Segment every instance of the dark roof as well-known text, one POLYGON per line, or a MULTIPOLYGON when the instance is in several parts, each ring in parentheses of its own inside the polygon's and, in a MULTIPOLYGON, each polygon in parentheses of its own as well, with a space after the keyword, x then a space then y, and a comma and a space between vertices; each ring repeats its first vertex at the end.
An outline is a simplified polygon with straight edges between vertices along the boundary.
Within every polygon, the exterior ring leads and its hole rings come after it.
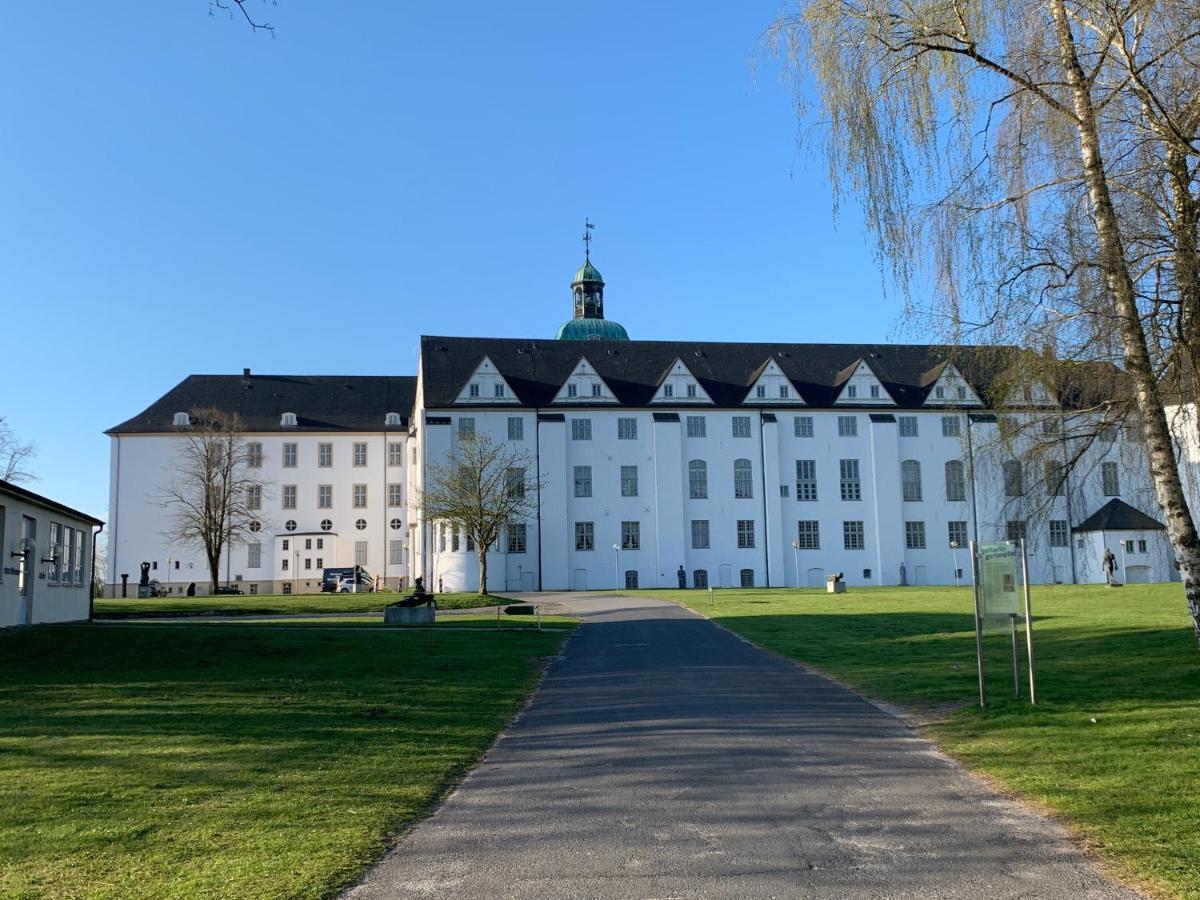
POLYGON ((0 494, 6 494, 63 514, 96 525, 104 525, 103 521, 97 518, 35 493, 13 483, 0 479, 0 494))
POLYGON ((548 406, 580 360, 585 356, 623 405, 647 406, 675 358, 682 360, 719 408, 741 405, 765 362, 773 357, 809 407, 832 407, 848 370, 861 359, 867 362, 899 407, 921 407, 936 380, 930 373, 951 360, 979 395, 985 399, 994 376, 1012 364, 1018 350, 1003 346, 954 347, 938 345, 731 343, 636 341, 561 342, 537 339, 500 339, 424 336, 421 343, 426 407, 450 407, 484 356, 490 357, 524 406, 548 406))
POLYGON ((1074 532, 1164 530, 1165 526, 1149 516, 1120 499, 1114 498, 1090 516, 1083 522, 1073 528, 1074 532))
POLYGON ((173 432, 173 414, 201 407, 214 407, 239 414, 248 432, 297 431, 383 431, 386 413, 399 413, 406 428, 412 412, 416 388, 416 376, 288 376, 252 375, 193 375, 186 378, 138 415, 108 430, 108 434, 173 432), (281 416, 286 412, 296 413, 298 425, 294 428, 280 426, 281 416))

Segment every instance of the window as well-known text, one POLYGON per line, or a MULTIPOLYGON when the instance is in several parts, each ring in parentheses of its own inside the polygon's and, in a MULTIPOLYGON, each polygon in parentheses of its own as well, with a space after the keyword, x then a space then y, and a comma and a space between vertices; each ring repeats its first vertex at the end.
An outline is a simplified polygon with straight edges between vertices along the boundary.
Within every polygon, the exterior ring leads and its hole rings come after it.
POLYGON ((1107 425, 1102 428, 1099 435, 1101 440, 1107 443, 1111 443, 1115 442, 1118 436, 1118 428, 1114 425, 1107 425))
POLYGON ((464 531, 465 547, 466 551, 473 552, 476 550, 476 546, 474 534, 468 531, 464 531))
POLYGON ((295 520, 289 519, 284 524, 285 530, 289 532, 293 532, 297 529, 297 524, 295 520))
POLYGON ((261 568, 261 543, 255 543, 247 544, 247 568, 261 568))
POLYGON ((469 397, 474 398, 478 398, 480 395, 480 387, 478 383, 473 383, 469 385, 469 397))
POLYGON ((753 497, 753 480, 752 465, 749 459, 742 458, 734 461, 734 493, 735 499, 745 499, 753 497))
POLYGON ((304 570, 312 570, 312 557, 305 557, 304 562, 304 570))
POLYGON ((901 474, 902 500, 910 502, 917 502, 922 500, 922 491, 920 465, 918 460, 906 460, 901 462, 901 474))
POLYGON ((779 385, 779 399, 788 399, 790 395, 789 387, 786 385, 779 385))
POLYGON ((576 383, 571 383, 567 385, 567 399, 573 399, 578 397, 578 387, 576 383))
POLYGON ((1049 415, 1041 420, 1041 431, 1044 436, 1053 436, 1060 433, 1060 423, 1058 419, 1049 415))
POLYGON ((621 550, 636 550, 640 549, 640 522, 636 521, 622 521, 621 526, 621 550))
POLYGON ((623 440, 635 440, 637 437, 637 420, 634 418, 618 418, 617 422, 618 426, 618 439, 623 440))
POLYGON ((838 416, 838 435, 841 437, 852 437, 857 436, 857 416, 838 416))
POLYGON ((1006 539, 1010 541, 1018 541, 1026 538, 1026 522, 1023 520, 1009 520, 1006 524, 1006 539))
POLYGON ((494 386, 494 398, 505 398, 505 388, 503 383, 495 383, 494 386))
POLYGON ((956 395, 957 399, 961 400, 965 400, 967 396, 966 386, 956 386, 956 395))
POLYGON ((939 385, 935 387, 935 397, 940 400, 945 398, 945 391, 944 387, 939 385))
POLYGON ((760 385, 762 384, 756 386, 756 399, 765 399, 767 391, 766 389, 766 385, 760 385))
POLYGON ((595 547, 594 522, 575 522, 575 547, 576 551, 594 551, 595 547))
POLYGON ((1135 544, 1134 540, 1126 540, 1122 542, 1126 553, 1134 553, 1134 548, 1135 544))
POLYGON ((324 543, 323 538, 316 538, 316 549, 321 551, 324 547, 324 543))
POLYGON ((626 570, 624 574, 625 589, 637 589, 639 585, 638 578, 638 572, 635 570, 626 570))
POLYGON ((403 548, 402 541, 397 539, 393 539, 389 541, 389 565, 394 566, 398 566, 403 564, 403 548))
POLYGON ((691 520, 691 545, 692 549, 710 549, 710 520, 691 520))
POLYGON ((398 442, 390 442, 388 445, 388 466, 403 466, 403 461, 402 444, 398 442))
MULTIPOLYGON (((368 524, 366 520, 361 517, 354 522, 356 530, 362 531, 366 529, 368 524)), ((443 527, 443 538, 444 536, 444 525, 443 527)), ((441 548, 444 549, 444 546, 441 548)))
POLYGON ((318 467, 328 468, 332 466, 332 451, 333 447, 332 443, 318 443, 318 467))
POLYGON ((663 384, 663 398, 673 398, 674 394, 673 389, 673 385, 669 384, 663 384))
POLYGON ((968 544, 967 529, 967 522, 964 520, 952 520, 948 522, 948 546, 953 547, 965 548, 968 544))
POLYGON ((469 436, 475 434, 475 419, 472 417, 460 417, 457 424, 459 437, 469 436))
POLYGON ((899 436, 904 437, 918 437, 918 420, 916 416, 898 416, 899 432, 899 436))
MULTIPOLYGON (((452 524, 451 529, 451 552, 457 552, 460 550, 460 534, 458 524, 452 524)), ((397 519, 392 521, 398 523, 397 519)))
POLYGON ((304 550, 312 550, 312 538, 306 538, 304 542, 304 550))
POLYGON ((578 498, 583 498, 592 497, 592 467, 588 465, 574 466, 574 496, 578 498))
POLYGON ((708 576, 708 571, 704 569, 698 569, 693 571, 693 587, 699 589, 707 589, 709 585, 708 576))
POLYGON ((843 527, 844 549, 851 550, 860 550, 865 548, 864 525, 862 521, 843 521, 843 527))
POLYGON ((1138 543, 1138 553, 1147 553, 1147 541, 1143 539, 1139 539, 1137 543, 1138 543))
POLYGON ((737 547, 740 549, 751 549, 755 547, 754 520, 737 520, 736 526, 737 540, 737 547))
POLYGON ((790 493, 789 485, 785 484, 779 485, 779 490, 781 498, 785 498, 789 497, 789 491, 790 493))
POLYGON ((946 498, 949 501, 966 501, 965 469, 964 464, 958 460, 950 460, 944 465, 946 498))
POLYGON ((368 564, 368 541, 356 541, 354 545, 354 565, 365 566, 368 564))
POLYGON ((820 549, 820 538, 819 521, 815 520, 800 520, 798 523, 798 532, 797 537, 798 549, 820 549))
POLYGON ((848 399, 857 399, 857 386, 852 384, 848 386, 846 394, 848 399))
MULTIPOLYGON (((74 580, 77 585, 84 585, 84 565, 86 549, 86 545, 84 542, 84 532, 81 530, 76 530, 75 535, 75 553, 73 554, 74 566, 74 580)), ((180 561, 176 560, 176 567, 177 569, 180 561)), ((2 533, 0 533, 0 539, 2 539, 2 533)), ((0 546, 2 546, 2 540, 0 540, 0 546)), ((1144 541, 1142 543, 1144 553, 1144 541)))
POLYGON ((367 444, 364 442, 357 442, 353 444, 353 466, 358 467, 365 467, 367 464, 367 444))
POLYGON ((260 468, 262 465, 263 455, 263 451, 261 442, 251 442, 246 445, 246 455, 247 465, 252 468, 260 468))
POLYGON ((688 399, 693 399, 697 398, 697 388, 696 384, 692 383, 688 383, 686 386, 686 395, 688 399))
POLYGON ((577 418, 572 420, 572 439, 577 441, 592 440, 592 423, 590 418, 577 418))
POLYGON ((388 507, 401 507, 403 502, 402 493, 402 484, 398 483, 389 483, 387 488, 388 492, 388 507))
POLYGON ((1010 497, 1019 497, 1024 495, 1024 474, 1020 461, 1011 460, 1003 463, 1002 467, 1005 496, 1010 497))
POLYGON ((840 492, 842 501, 856 501, 861 500, 861 486, 859 464, 859 459, 841 459, 840 464, 840 492))
POLYGON ((1065 491, 1066 467, 1061 461, 1048 460, 1043 463, 1044 480, 1048 496, 1063 496, 1065 491))
POLYGON ((905 539, 906 549, 926 549, 926 542, 925 521, 907 521, 905 524, 905 539))
POLYGON ((292 412, 286 412, 281 415, 281 427, 297 427, 298 421, 296 414, 292 412))
POLYGON ((751 437, 750 416, 732 416, 732 436, 736 438, 747 438, 751 437))
POLYGON ((816 461, 811 459, 796 460, 796 500, 801 501, 817 501, 818 495, 816 472, 816 461))
MULTIPOLYGON (((262 523, 256 519, 252 519, 248 526, 251 533, 258 533, 262 527, 262 523)), ((2 512, 4 508, 0 507, 0 512, 2 512)), ((2 533, 0 533, 0 537, 2 537, 2 533)))
POLYGON ((794 436, 800 438, 809 438, 813 437, 813 417, 809 416, 794 416, 794 436))
POLYGON ((1120 495, 1118 463, 1114 462, 1102 462, 1101 469, 1102 490, 1104 495, 1112 497, 1120 495))
POLYGON ((706 437, 706 421, 705 417, 701 415, 696 416, 688 415, 686 419, 687 437, 702 438, 706 437))
POLYGON ((524 498, 526 493, 526 481, 525 476, 526 470, 522 467, 510 467, 506 473, 506 483, 507 491, 510 497, 520 498, 524 498))
POLYGON ((638 466, 627 466, 623 465, 620 470, 621 488, 621 497, 634 497, 638 496, 638 466))
POLYGON ((62 575, 63 559, 63 526, 58 523, 50 523, 49 538, 51 553, 53 560, 53 567, 50 573, 50 581, 55 582, 60 581, 62 575))
POLYGON ((941 419, 942 433, 943 437, 961 437, 961 418, 958 416, 943 416, 941 419))
POLYGON ((870 398, 874 399, 878 399, 880 396, 880 390, 879 386, 874 384, 869 387, 870 398))
POLYGON ((320 525, 322 531, 328 532, 332 530, 333 524, 330 519, 322 519, 320 525))
POLYGON ((284 485, 282 489, 282 509, 297 509, 297 485, 284 485))
POLYGON ((1049 545, 1052 547, 1067 547, 1069 544, 1069 535, 1067 522, 1064 520, 1051 520, 1049 523, 1049 545))
POLYGON ((318 485, 318 509, 328 509, 332 507, 332 485, 326 484, 318 485))
POLYGON ((688 465, 689 485, 689 499, 704 499, 708 497, 707 469, 707 463, 702 460, 691 460, 688 465))
POLYGON ((287 552, 290 547, 290 539, 282 539, 281 545, 282 551, 287 552))
POLYGON ((600 383, 596 382, 591 384, 591 396, 594 398, 598 398, 602 397, 602 387, 600 383))
POLYGON ((508 417, 507 424, 508 441, 520 441, 524 439, 523 425, 524 421, 521 417, 508 417))
POLYGON ((259 485, 251 485, 246 488, 246 505, 248 510, 260 510, 262 507, 262 487, 259 485))
POLYGON ((508 538, 507 547, 509 553, 526 553, 527 527, 524 523, 515 523, 508 526, 507 530, 508 538))
POLYGON ((285 572, 289 570, 289 560, 286 556, 281 559, 281 571, 285 572))
POLYGON ((740 570, 740 586, 743 588, 751 588, 755 586, 754 569, 745 568, 740 570))
POLYGON ((283 444, 283 467, 292 468, 296 467, 297 463, 297 444, 293 442, 288 442, 283 444))
POLYGON ((359 509, 367 507, 367 486, 364 484, 355 484, 352 488, 352 504, 353 508, 359 509))

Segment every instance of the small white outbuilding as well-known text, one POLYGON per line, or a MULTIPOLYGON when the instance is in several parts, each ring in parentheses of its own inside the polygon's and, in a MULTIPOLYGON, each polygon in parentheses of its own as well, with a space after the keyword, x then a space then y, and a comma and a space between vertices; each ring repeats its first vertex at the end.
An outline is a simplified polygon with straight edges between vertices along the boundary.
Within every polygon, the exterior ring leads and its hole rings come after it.
POLYGON ((0 627, 87 620, 90 616, 94 528, 104 526, 102 521, 6 481, 0 480, 0 593, 0 627))

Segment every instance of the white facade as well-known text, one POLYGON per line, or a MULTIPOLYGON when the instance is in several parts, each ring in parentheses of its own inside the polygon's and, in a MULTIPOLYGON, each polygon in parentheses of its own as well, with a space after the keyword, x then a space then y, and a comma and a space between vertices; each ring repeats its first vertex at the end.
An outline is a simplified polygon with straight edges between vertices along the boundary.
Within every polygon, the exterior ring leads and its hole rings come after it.
POLYGON ((5 482, 0 482, 0 548, 4 552, 0 568, 0 628, 19 625, 80 621, 89 619, 93 529, 100 521, 5 482))

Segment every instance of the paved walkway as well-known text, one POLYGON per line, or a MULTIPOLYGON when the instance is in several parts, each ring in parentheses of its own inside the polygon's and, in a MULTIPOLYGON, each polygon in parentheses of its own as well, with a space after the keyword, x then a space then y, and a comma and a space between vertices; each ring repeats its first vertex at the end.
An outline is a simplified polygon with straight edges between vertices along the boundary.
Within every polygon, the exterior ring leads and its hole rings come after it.
POLYGON ((874 898, 1129 898, 1137 895, 1102 879, 1052 823, 994 795, 892 717, 839 686, 748 645, 704 619, 662 601, 606 597, 570 600, 586 620, 551 669, 527 710, 437 813, 420 824, 348 896, 354 898, 755 898, 782 897, 874 898))

